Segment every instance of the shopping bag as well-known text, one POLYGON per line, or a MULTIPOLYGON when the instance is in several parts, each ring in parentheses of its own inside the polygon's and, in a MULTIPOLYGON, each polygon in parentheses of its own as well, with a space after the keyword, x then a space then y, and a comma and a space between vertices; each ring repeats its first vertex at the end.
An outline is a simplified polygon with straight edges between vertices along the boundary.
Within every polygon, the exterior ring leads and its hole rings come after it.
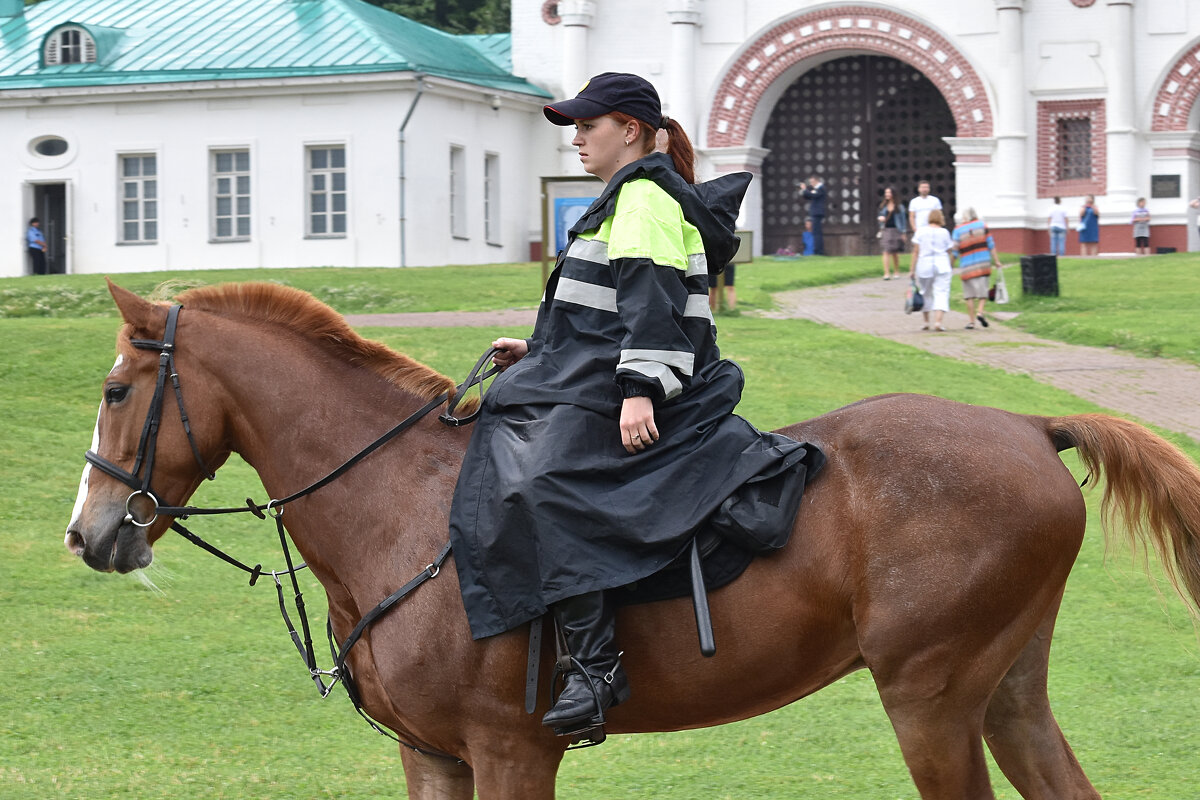
POLYGON ((1010 301, 1003 275, 1002 267, 996 270, 997 279, 995 284, 989 292, 989 298, 998 304, 1006 304, 1010 301))
POLYGON ((905 296, 905 313, 911 314, 915 311, 922 311, 924 304, 924 300, 923 296, 915 282, 912 282, 906 291, 905 296))

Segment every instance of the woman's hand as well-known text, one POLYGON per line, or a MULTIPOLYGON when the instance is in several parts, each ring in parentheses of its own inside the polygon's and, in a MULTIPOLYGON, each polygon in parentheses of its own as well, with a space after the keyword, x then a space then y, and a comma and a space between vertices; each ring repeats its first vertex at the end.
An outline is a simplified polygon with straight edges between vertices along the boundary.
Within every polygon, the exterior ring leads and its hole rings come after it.
POLYGON ((492 347, 500 351, 493 356, 493 364, 503 369, 510 367, 526 355, 528 351, 528 346, 525 340, 509 338, 499 338, 492 342, 492 347))
POLYGON ((624 399, 621 412, 620 425, 621 441, 627 452, 633 454, 641 451, 659 439, 659 434, 655 424, 653 402, 650 397, 638 396, 624 399))

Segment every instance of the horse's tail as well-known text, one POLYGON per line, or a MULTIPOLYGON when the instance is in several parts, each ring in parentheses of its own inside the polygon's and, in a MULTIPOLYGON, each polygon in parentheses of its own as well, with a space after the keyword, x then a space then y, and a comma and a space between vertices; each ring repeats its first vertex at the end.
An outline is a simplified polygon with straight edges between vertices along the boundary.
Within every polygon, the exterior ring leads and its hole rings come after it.
POLYGON ((1200 617, 1200 468, 1176 447, 1139 424, 1103 414, 1083 414, 1047 419, 1047 430, 1059 450, 1075 448, 1092 476, 1107 478, 1101 506, 1102 521, 1107 532, 1111 533, 1113 513, 1119 514, 1128 540, 1135 551, 1142 551, 1147 542, 1152 545, 1169 580, 1195 617, 1200 617))

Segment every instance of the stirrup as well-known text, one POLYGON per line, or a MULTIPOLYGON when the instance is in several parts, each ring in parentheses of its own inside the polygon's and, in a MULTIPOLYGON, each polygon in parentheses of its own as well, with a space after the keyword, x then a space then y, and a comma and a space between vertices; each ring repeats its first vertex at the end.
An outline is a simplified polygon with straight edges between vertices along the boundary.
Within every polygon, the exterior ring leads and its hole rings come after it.
MULTIPOLYGON (((562 677, 565 685, 565 675, 569 672, 576 672, 582 676, 592 696, 597 712, 585 721, 569 727, 551 727, 555 735, 571 737, 571 745, 581 747, 592 746, 602 743, 606 737, 604 726, 606 722, 605 711, 593 678, 576 657, 566 654, 567 667, 563 667, 562 663, 556 664, 556 679, 562 677)), ((620 668, 620 657, 624 651, 620 651, 613 667, 599 679, 610 686, 613 682, 616 670, 620 668)))
POLYGON ((606 734, 603 723, 572 732, 559 733, 559 729, 554 729, 557 735, 570 737, 570 741, 567 749, 580 749, 602 744, 606 739, 606 734))

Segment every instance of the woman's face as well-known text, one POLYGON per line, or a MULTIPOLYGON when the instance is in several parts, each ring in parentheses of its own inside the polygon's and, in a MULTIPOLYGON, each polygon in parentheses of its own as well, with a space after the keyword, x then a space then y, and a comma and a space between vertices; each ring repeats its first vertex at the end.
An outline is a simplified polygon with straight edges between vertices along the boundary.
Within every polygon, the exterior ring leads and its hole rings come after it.
POLYGON ((892 190, 889 188, 885 188, 884 193, 884 200, 890 202, 892 201, 893 197, 892 190))
POLYGON ((585 171, 600 178, 607 183, 620 168, 640 157, 633 152, 634 148, 626 143, 634 136, 628 129, 631 125, 622 125, 608 115, 587 120, 576 121, 576 134, 571 143, 579 149, 579 157, 585 171))

